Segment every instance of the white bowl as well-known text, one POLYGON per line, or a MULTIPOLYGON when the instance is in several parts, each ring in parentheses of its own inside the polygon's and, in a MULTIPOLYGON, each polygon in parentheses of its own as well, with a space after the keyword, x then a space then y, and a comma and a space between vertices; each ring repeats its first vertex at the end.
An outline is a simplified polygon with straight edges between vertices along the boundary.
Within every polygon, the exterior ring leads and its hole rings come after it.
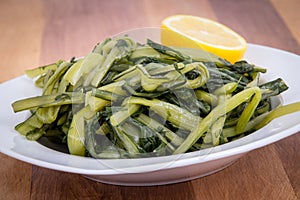
MULTIPOLYGON (((91 179, 102 182, 121 185, 157 185, 175 183, 193 179, 213 173, 226 167, 248 152, 275 142, 293 134, 300 130, 300 112, 298 112, 276 119, 261 129, 247 136, 232 142, 212 148, 180 155, 174 155, 162 157, 131 159, 97 159, 75 156, 56 151, 46 147, 37 142, 29 141, 14 130, 14 126, 28 117, 28 113, 24 112, 15 114, 12 110, 11 103, 19 99, 40 94, 38 89, 34 87, 33 82, 24 76, 22 76, 3 83, 0 86, 1 106, 0 127, 1 132, 0 137, 0 151, 5 154, 14 158, 39 166, 51 169, 79 174, 91 179)), ((245 60, 268 69, 267 73, 262 76, 266 80, 272 80, 281 76, 290 88, 281 95, 283 105, 300 101, 300 81, 299 77, 300 69, 300 56, 284 51, 272 48, 250 44, 245 55, 245 60)))

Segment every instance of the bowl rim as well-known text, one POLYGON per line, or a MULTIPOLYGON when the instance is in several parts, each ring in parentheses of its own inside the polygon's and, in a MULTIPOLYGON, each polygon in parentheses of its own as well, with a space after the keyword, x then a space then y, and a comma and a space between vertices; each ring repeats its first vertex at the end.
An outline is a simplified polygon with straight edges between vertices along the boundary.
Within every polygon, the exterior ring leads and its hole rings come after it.
MULTIPOLYGON (((0 152, 16 159, 38 166, 56 170, 87 175, 111 175, 129 173, 144 173, 164 169, 164 170, 173 168, 182 167, 195 164, 199 164, 226 158, 232 156, 246 153, 278 141, 296 133, 300 130, 300 123, 289 127, 281 131, 266 137, 243 144, 242 143, 246 141, 251 137, 261 134, 265 131, 271 130, 272 123, 279 120, 276 119, 259 130, 238 140, 218 146, 198 151, 175 155, 172 155, 160 157, 140 158, 128 159, 98 159, 76 156, 63 153, 50 149, 40 144, 40 148, 51 153, 64 158, 69 158, 73 161, 82 161, 90 159, 94 162, 99 161, 103 162, 109 165, 115 164, 121 160, 132 164, 143 163, 146 161, 156 161, 146 164, 134 165, 120 168, 118 169, 113 168, 99 169, 90 169, 79 167, 75 165, 64 165, 57 163, 26 156, 12 150, 12 149, 0 146, 0 152), (231 147, 236 144, 237 146, 231 147)), ((248 49, 258 49, 268 51, 273 51, 290 56, 296 56, 300 61, 300 56, 289 52, 265 46, 254 44, 248 44, 248 49)), ((10 137, 13 139, 17 138, 25 142, 25 138, 17 133, 10 137)), ((9 84, 14 81, 18 81, 19 77, 0 84, 1 85, 9 84)), ((285 103, 285 99, 283 98, 283 103, 285 103)), ((298 111, 296 114, 300 114, 298 111)))

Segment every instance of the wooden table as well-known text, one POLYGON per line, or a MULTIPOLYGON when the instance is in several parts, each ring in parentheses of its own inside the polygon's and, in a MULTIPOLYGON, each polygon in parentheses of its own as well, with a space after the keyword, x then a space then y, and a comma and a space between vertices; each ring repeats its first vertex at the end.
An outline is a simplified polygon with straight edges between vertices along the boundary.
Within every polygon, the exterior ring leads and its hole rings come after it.
MULTIPOLYGON (((30 0, 26 1, 10 0, 0 0, 0 7, 0 83, 18 76, 26 69, 53 62, 61 58, 67 59, 76 56, 86 55, 93 47, 98 42, 106 37, 128 29, 142 27, 159 26, 162 19, 169 15, 181 13, 196 15, 213 19, 227 25, 238 32, 246 38, 248 42, 274 47, 300 54, 300 0, 190 0, 186 1, 170 0, 91 0, 87 1, 75 0, 30 0)), ((103 184, 91 181, 79 175, 51 170, 31 165, 0 154, 0 199, 129 199, 272 199, 300 199, 300 134, 298 133, 279 142, 251 152, 229 167, 215 174, 195 180, 177 184, 163 186, 143 187, 126 187, 103 184)))

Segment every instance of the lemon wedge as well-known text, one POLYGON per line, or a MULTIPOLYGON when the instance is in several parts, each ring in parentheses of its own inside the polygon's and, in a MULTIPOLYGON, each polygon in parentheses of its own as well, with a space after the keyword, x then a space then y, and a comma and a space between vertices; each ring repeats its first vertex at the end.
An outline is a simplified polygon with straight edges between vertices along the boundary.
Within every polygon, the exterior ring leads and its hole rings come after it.
POLYGON ((162 25, 161 40, 162 44, 169 46, 185 47, 192 48, 200 48, 207 51, 212 53, 233 63, 242 59, 245 52, 247 48, 247 43, 245 39, 237 33, 231 29, 224 25, 212 20, 195 16, 187 15, 173 15, 166 18, 162 21, 162 25))

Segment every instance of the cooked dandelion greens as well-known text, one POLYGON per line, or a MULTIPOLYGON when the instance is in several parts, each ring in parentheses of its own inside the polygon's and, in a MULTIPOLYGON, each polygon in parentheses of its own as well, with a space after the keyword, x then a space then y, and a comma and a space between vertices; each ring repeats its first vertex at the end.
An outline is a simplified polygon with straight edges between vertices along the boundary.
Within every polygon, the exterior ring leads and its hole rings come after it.
POLYGON ((114 38, 109 38, 96 45, 92 52, 82 58, 69 61, 60 60, 55 63, 25 71, 30 78, 35 78, 35 84, 42 89, 42 95, 16 101, 12 105, 14 112, 30 110, 32 116, 14 127, 18 132, 31 140, 38 140, 42 138, 47 138, 52 141, 67 146, 69 154, 99 158, 132 158, 154 156, 160 156, 183 153, 226 143, 251 133, 267 124, 275 118, 300 110, 300 103, 281 106, 276 108, 272 107, 272 99, 289 88, 281 78, 261 84, 259 79, 261 73, 267 73, 265 69, 243 61, 232 64, 216 56, 202 50, 167 47, 148 39, 146 44, 141 44, 127 36, 114 38))

